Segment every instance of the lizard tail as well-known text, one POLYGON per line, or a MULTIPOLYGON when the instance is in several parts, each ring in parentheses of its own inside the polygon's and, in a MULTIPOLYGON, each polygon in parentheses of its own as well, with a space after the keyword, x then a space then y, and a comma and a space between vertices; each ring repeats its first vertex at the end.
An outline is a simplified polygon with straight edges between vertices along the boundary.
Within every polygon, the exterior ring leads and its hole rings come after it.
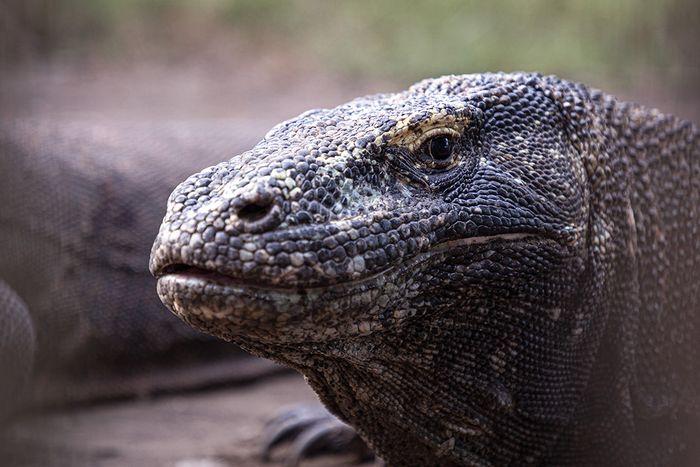
POLYGON ((36 338, 32 320, 26 305, 16 293, 4 282, 0 279, 0 376, 0 423, 17 408, 31 376, 36 346, 36 338))

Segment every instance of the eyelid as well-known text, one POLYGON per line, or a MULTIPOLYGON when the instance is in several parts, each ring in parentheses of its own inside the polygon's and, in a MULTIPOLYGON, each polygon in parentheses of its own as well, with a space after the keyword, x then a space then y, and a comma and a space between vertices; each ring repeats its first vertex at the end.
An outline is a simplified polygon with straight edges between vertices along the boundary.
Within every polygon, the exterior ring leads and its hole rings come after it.
POLYGON ((414 152, 419 149, 420 149, 425 142, 437 136, 447 136, 453 138, 458 138, 461 136, 460 132, 453 128, 447 127, 441 127, 428 130, 422 134, 420 136, 410 143, 409 148, 410 152, 414 152))

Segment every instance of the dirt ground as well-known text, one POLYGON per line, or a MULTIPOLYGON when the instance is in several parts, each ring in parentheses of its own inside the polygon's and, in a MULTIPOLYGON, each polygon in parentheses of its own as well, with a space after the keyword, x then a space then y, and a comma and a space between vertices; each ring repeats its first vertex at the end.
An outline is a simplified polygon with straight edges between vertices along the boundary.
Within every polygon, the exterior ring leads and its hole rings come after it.
MULTIPOLYGON (((287 374, 244 386, 184 394, 66 409, 27 416, 13 422, 0 439, 3 466, 130 466, 221 467, 238 466, 243 467, 284 465, 285 446, 278 450, 270 463, 264 464, 259 459, 260 434, 266 421, 284 407, 296 403, 317 401, 316 397, 299 375, 287 374)), ((320 457, 303 462, 303 466, 350 465, 352 458, 320 457)))

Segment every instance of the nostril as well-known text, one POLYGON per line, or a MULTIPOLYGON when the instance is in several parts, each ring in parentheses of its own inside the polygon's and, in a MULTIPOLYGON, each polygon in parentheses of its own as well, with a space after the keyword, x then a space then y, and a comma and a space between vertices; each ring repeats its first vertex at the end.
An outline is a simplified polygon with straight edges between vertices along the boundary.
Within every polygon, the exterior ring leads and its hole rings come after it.
POLYGON ((256 222, 266 217, 271 211, 273 204, 271 201, 258 200, 244 205, 236 212, 239 219, 245 222, 256 222))
POLYGON ((275 229, 282 221, 283 216, 280 202, 276 201, 274 193, 264 188, 259 187, 256 189, 243 193, 239 196, 232 199, 230 207, 235 214, 234 227, 242 232, 251 233, 259 233, 275 229))

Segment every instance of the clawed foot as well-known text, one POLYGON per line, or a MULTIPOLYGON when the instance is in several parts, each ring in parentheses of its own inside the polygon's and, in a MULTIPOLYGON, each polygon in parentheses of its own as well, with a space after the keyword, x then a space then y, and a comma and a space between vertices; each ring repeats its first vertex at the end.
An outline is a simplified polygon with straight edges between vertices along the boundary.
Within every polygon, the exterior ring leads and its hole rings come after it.
POLYGON ((289 467, 298 466, 301 460, 321 454, 354 454, 358 462, 368 461, 375 458, 362 439, 355 433, 354 429, 339 420, 331 414, 321 404, 300 404, 282 410, 280 414, 266 424, 263 434, 262 459, 266 462, 270 460, 272 450, 281 444, 288 441, 292 442, 291 450, 284 464, 289 467))

